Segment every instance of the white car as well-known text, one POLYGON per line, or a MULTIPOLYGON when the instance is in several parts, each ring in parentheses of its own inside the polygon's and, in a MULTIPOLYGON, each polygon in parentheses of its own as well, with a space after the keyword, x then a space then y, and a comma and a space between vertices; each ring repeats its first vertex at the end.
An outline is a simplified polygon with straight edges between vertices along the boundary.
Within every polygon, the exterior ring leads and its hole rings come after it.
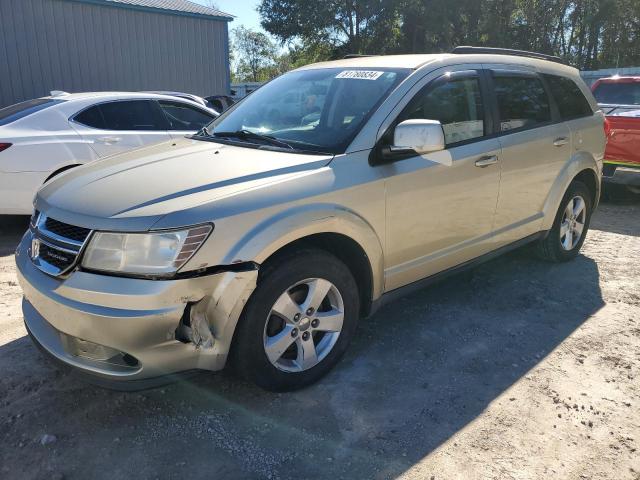
POLYGON ((146 91, 141 93, 147 93, 163 95, 167 95, 180 98, 189 100, 209 108, 213 108, 209 105, 207 105, 207 101, 202 97, 192 94, 182 92, 174 91, 146 91))
POLYGON ((0 214, 32 214, 32 200, 37 190, 48 180, 72 167, 111 155, 193 134, 218 116, 216 111, 189 100, 165 95, 142 93, 105 92, 68 94, 63 92, 52 92, 53 96, 34 99, 0 109, 0 214))

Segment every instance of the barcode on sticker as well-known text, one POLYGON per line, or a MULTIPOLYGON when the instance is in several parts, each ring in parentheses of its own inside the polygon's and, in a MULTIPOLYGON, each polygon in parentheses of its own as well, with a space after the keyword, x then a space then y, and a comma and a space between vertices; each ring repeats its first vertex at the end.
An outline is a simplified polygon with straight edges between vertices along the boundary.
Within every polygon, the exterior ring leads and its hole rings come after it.
POLYGON ((375 80, 379 78, 384 72, 382 71, 376 71, 354 70, 350 70, 348 71, 343 71, 337 74, 335 78, 352 79, 375 80))

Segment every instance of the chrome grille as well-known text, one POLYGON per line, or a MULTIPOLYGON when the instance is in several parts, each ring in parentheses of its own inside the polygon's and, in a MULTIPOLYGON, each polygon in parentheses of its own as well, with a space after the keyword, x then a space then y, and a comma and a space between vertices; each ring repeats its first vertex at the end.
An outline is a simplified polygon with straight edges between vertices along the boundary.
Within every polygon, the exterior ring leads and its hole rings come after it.
POLYGON ((71 270, 76 264, 78 258, 91 232, 89 229, 68 224, 48 217, 44 214, 36 211, 31 223, 32 239, 30 254, 33 263, 42 271, 53 276, 60 276, 71 270))
POLYGON ((82 242, 88 237, 90 230, 85 228, 75 226, 67 224, 51 218, 47 217, 44 224, 46 231, 50 232, 62 237, 77 241, 82 242))
POLYGON ((54 246, 48 244, 41 241, 39 248, 39 258, 45 261, 61 271, 63 271, 70 267, 75 261, 77 253, 73 252, 62 251, 54 246))

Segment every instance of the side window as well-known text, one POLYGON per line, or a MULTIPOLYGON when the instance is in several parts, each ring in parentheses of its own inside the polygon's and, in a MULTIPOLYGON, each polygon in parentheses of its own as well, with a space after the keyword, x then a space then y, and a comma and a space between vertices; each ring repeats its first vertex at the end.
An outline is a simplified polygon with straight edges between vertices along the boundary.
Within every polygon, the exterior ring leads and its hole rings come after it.
POLYGON ((550 103, 542 82, 538 77, 531 76, 507 75, 498 74, 494 73, 494 83, 500 118, 500 130, 504 132, 514 130, 533 128, 541 124, 551 121, 551 114, 550 103))
POLYGON ((445 143, 449 145, 480 137, 485 135, 484 109, 479 80, 475 77, 452 79, 443 83, 438 82, 435 86, 429 85, 414 98, 400 117, 400 121, 411 119, 427 119, 440 121, 443 127, 445 138, 445 143))
POLYGON ((167 119, 170 130, 199 130, 213 120, 214 116, 184 103, 179 102, 165 101, 162 100, 158 102, 167 119))
POLYGON ((100 106, 98 105, 86 109, 75 116, 73 120, 78 123, 79 123, 88 127, 99 129, 104 129, 104 119, 100 110, 100 106))
POLYGON ((544 75, 553 96, 558 106, 561 116, 563 120, 588 116, 593 114, 592 108, 582 92, 575 82, 571 79, 553 75, 544 75))
POLYGON ((106 103, 99 105, 104 120, 105 128, 109 130, 132 130, 136 131, 143 130, 149 131, 166 130, 166 127, 162 117, 162 114, 154 103, 148 100, 133 100, 131 101, 119 101, 106 103))

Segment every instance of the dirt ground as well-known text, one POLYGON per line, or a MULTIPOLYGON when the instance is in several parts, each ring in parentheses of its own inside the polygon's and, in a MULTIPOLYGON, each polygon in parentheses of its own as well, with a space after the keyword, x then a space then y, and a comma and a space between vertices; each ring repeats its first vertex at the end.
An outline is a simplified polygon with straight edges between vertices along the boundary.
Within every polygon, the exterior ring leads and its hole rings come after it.
POLYGON ((640 200, 602 204, 596 214, 582 255, 571 263, 559 265, 540 263, 522 249, 389 305, 372 318, 361 322, 357 339, 336 369, 317 385, 293 394, 268 394, 225 373, 204 375, 189 382, 138 393, 119 393, 88 386, 49 365, 25 335, 12 252, 27 221, 18 217, 0 221, 0 479, 174 478, 213 479, 285 478, 378 479, 640 479, 640 200))

